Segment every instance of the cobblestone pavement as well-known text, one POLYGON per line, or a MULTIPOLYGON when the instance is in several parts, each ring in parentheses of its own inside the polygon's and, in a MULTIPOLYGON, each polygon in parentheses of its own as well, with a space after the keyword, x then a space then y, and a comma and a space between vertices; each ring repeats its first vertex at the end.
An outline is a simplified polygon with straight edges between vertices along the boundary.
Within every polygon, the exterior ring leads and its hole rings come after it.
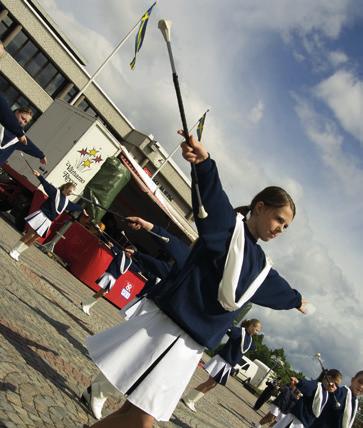
MULTIPOLYGON (((80 301, 93 293, 58 263, 33 247, 24 253, 21 262, 16 262, 6 253, 19 238, 19 234, 0 217, 0 282, 2 289, 0 307, 0 426, 11 428, 18 427, 52 427, 63 428, 82 427, 84 423, 91 425, 96 421, 79 402, 79 396, 97 372, 83 345, 86 337, 120 322, 119 311, 104 299, 92 310, 95 315, 90 318, 80 310, 80 301)), ((169 423, 158 423, 157 427, 191 427, 196 428, 249 427, 252 421, 257 422, 263 413, 257 414, 250 408, 255 399, 236 379, 231 379, 226 387, 218 386, 198 403, 198 414, 192 413, 180 402, 169 423)), ((119 407, 123 400, 121 394, 108 401, 104 413, 107 414, 119 407)), ((195 386, 207 378, 206 372, 198 368, 188 388, 195 386)))

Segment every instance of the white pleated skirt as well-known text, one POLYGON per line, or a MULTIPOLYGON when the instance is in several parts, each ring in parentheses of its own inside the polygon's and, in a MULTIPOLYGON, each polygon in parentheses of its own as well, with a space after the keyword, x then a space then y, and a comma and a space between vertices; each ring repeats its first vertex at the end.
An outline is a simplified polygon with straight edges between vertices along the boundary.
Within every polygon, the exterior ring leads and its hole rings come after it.
POLYGON ((119 312, 122 317, 127 321, 133 317, 138 315, 142 313, 143 311, 144 303, 146 302, 146 298, 144 297, 142 298, 137 298, 130 302, 122 308, 119 312))
POLYGON ((279 407, 274 404, 271 404, 270 407, 269 412, 276 417, 276 420, 282 412, 281 411, 279 407))
POLYGON ((232 368, 230 364, 224 360, 221 356, 217 354, 217 355, 212 358, 204 367, 204 368, 214 380, 218 383, 222 385, 226 385, 229 376, 232 368))
POLYGON ((278 421, 274 426, 274 428, 287 428, 285 427, 294 428, 304 428, 304 426, 300 420, 290 413, 289 413, 278 421))
POLYGON ((92 359, 110 383, 122 393, 127 395, 130 402, 159 421, 165 421, 169 420, 194 372, 201 358, 204 348, 193 339, 166 315, 150 300, 144 299, 139 312, 127 321, 87 339, 86 346, 92 359))
POLYGON ((43 237, 48 231, 52 223, 52 221, 40 210, 39 210, 32 213, 25 217, 25 220, 32 229, 41 237, 43 237))
POLYGON ((111 290, 116 282, 116 280, 114 277, 114 276, 107 272, 104 272, 102 276, 97 279, 96 282, 102 289, 108 292, 111 290))

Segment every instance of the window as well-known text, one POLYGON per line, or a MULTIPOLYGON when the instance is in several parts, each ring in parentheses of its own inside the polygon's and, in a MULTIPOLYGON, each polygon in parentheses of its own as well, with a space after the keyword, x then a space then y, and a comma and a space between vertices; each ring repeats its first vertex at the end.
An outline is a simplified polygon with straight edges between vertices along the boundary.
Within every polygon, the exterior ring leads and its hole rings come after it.
POLYGON ((7 50, 14 58, 34 79, 50 96, 55 97, 64 87, 69 81, 52 62, 36 45, 30 38, 24 30, 21 30, 7 46, 7 50))
POLYGON ((14 110, 22 106, 26 106, 31 108, 33 112, 33 117, 32 124, 41 114, 41 112, 11 83, 5 76, 0 73, 0 91, 7 101, 11 109, 14 110))
POLYGON ((0 38, 1 40, 5 39, 5 38, 9 32, 10 27, 12 27, 13 23, 12 19, 7 16, 5 16, 0 22, 0 38))

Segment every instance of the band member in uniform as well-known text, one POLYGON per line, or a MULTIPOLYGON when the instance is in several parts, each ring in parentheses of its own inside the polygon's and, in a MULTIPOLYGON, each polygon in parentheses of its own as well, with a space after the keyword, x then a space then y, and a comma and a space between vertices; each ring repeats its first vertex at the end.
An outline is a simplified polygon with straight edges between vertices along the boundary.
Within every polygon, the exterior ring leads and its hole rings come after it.
POLYGON ((301 399, 296 404, 291 411, 286 417, 279 421, 274 427, 277 428, 283 428, 287 427, 292 428, 310 428, 313 424, 316 418, 320 416, 327 403, 330 394, 335 393, 342 379, 342 375, 337 369, 331 369, 326 371, 321 383, 315 380, 302 380, 297 383, 297 387, 303 395, 301 399))
POLYGON ((218 385, 226 385, 228 378, 233 367, 241 361, 243 355, 249 351, 255 349, 252 337, 261 332, 262 325, 258 319, 245 320, 240 327, 233 326, 227 333, 230 337, 228 341, 208 363, 203 368, 210 374, 208 380, 198 386, 187 394, 182 400, 187 407, 194 412, 196 412, 195 404, 209 391, 218 385))
POLYGON ((18 150, 34 157, 39 158, 42 164, 46 164, 47 160, 44 154, 30 139, 25 136, 23 128, 31 121, 33 115, 32 110, 27 107, 20 107, 14 112, 10 109, 5 100, 1 95, 0 97, 0 122, 3 126, 0 126, 0 167, 4 164, 14 151, 18 150))
POLYGON ((196 368, 205 348, 213 349, 218 345, 243 305, 249 302, 279 310, 286 309, 297 309, 304 313, 306 304, 299 292, 293 289, 271 266, 261 247, 257 243, 258 239, 268 241, 280 235, 291 223, 295 214, 295 204, 286 191, 277 187, 266 188, 253 199, 250 206, 239 209, 244 215, 235 212, 222 188, 215 163, 210 157, 204 146, 190 136, 188 144, 182 143, 183 155, 187 161, 195 164, 203 203, 208 213, 208 218, 198 219, 199 205, 197 201, 193 184, 192 196, 194 215, 199 237, 182 269, 172 270, 168 277, 153 288, 147 298, 141 314, 128 321, 89 338, 87 346, 90 356, 106 377, 116 388, 129 398, 121 409, 94 425, 98 428, 105 427, 109 428, 120 427, 151 428, 154 420, 165 421, 169 419, 196 368), (117 356, 117 370, 113 357, 117 356))
POLYGON ((20 255, 40 237, 45 236, 54 220, 66 210, 67 212, 78 211, 83 212, 86 216, 87 214, 80 205, 71 202, 68 198, 75 190, 75 185, 70 182, 65 183, 57 189, 52 185, 37 171, 33 169, 33 174, 38 178, 49 198, 41 205, 40 209, 28 215, 25 219, 29 227, 26 233, 17 243, 9 253, 12 258, 18 261, 20 255))
POLYGON ((351 383, 350 387, 344 386, 338 388, 334 395, 330 394, 328 402, 326 406, 323 410, 319 418, 317 418, 311 428, 351 428, 353 424, 358 411, 359 401, 358 397, 363 395, 363 371, 360 371, 351 379, 351 383))

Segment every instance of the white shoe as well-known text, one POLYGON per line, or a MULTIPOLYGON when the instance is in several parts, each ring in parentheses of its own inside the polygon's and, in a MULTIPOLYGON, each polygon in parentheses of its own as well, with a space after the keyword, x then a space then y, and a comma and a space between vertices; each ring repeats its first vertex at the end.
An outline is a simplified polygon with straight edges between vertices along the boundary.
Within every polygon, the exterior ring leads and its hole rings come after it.
POLYGON ((91 387, 85 389, 83 393, 82 392, 81 400, 85 405, 87 407, 91 410, 94 416, 99 421, 102 417, 102 410, 105 403, 107 399, 107 397, 101 398, 94 397, 92 396, 91 387))
POLYGON ((91 309, 90 305, 84 305, 82 302, 82 309, 84 313, 90 316, 90 307, 91 309))
POLYGON ((107 399, 107 397, 101 398, 91 396, 91 399, 90 406, 93 414, 96 419, 99 420, 102 418, 102 410, 105 403, 107 399))
POLYGON ((198 411, 196 410, 194 401, 182 398, 182 402, 192 411, 195 413, 198 411))
POLYGON ((20 253, 16 250, 11 250, 9 254, 14 260, 19 261, 19 259, 20 253))

